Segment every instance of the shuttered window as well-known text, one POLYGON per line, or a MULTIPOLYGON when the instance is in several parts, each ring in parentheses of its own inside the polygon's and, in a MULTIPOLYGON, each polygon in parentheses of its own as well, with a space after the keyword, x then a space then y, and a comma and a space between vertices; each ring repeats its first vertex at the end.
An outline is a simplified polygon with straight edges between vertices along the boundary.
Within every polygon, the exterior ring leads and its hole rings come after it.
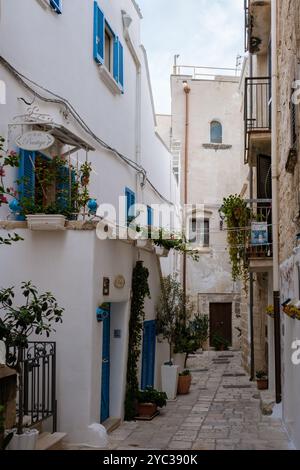
POLYGON ((94 3, 94 58, 96 62, 102 64, 104 63, 105 49, 105 44, 104 46, 105 38, 105 21, 104 14, 98 5, 97 0, 94 3))
POLYGON ((257 160, 257 199, 272 199, 272 189, 271 160, 271 156, 262 155, 258 155, 257 160))
POLYGON ((53 10, 58 14, 62 14, 62 0, 50 0, 50 5, 53 10))
POLYGON ((135 205, 136 201, 135 194, 133 191, 128 188, 125 189, 126 203, 126 215, 127 223, 130 223, 135 217, 136 216, 135 211, 135 205))

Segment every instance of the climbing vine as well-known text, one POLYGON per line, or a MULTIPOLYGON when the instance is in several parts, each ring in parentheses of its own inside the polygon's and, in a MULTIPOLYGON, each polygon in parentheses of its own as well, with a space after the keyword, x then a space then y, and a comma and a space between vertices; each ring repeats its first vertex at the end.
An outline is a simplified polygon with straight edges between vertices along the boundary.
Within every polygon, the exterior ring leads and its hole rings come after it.
POLYGON ((129 341, 128 352, 127 375, 127 379, 125 405, 125 420, 132 420, 136 415, 136 410, 135 403, 139 389, 138 376, 138 364, 141 352, 141 344, 142 340, 143 324, 145 316, 144 307, 146 297, 150 297, 150 292, 148 282, 149 273, 148 269, 144 267, 142 261, 138 261, 133 271, 132 282, 132 289, 131 310, 129 326, 129 341))
POLYGON ((248 260, 246 251, 250 241, 250 234, 251 212, 247 205, 246 201, 237 195, 232 195, 227 198, 224 198, 223 202, 222 211, 225 217, 225 221, 227 225, 227 239, 229 247, 229 252, 232 269, 232 275, 233 281, 239 280, 243 281, 245 291, 247 291, 247 285, 249 277, 248 264, 248 260))

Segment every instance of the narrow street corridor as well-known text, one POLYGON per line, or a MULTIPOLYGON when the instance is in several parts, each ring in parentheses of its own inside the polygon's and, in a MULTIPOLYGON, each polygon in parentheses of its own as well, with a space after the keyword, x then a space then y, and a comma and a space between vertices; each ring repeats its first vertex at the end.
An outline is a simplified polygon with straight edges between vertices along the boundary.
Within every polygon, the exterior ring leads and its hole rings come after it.
POLYGON ((193 380, 190 394, 178 396, 176 401, 168 403, 159 416, 150 422, 142 421, 125 423, 110 435, 110 449, 122 450, 145 449, 157 450, 161 449, 188 450, 286 450, 293 449, 279 419, 263 415, 260 409, 260 395, 256 388, 256 383, 251 383, 241 366, 240 354, 229 352, 222 353, 206 352, 190 359, 188 364, 193 376, 193 380))

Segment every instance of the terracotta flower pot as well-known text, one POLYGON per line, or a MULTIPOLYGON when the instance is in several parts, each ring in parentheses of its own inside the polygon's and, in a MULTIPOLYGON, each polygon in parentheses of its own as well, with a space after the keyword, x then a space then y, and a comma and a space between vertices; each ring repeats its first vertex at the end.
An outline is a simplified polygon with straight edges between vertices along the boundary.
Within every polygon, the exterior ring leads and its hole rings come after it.
POLYGON ((187 394, 188 394, 190 389, 191 383, 192 378, 191 375, 186 375, 188 376, 179 376, 178 385, 178 394, 182 395, 187 394))
POLYGON ((151 418, 157 411, 157 405, 153 403, 138 403, 138 416, 141 417, 151 418))
POLYGON ((260 379, 258 380, 257 381, 257 386, 258 390, 267 390, 268 388, 268 379, 260 379))

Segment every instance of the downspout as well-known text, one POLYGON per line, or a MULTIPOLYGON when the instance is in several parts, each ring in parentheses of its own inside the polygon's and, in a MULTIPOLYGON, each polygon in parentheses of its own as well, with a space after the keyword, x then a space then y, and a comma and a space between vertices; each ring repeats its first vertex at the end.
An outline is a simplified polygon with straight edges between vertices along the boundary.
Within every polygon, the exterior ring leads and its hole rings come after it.
POLYGON ((272 217, 273 239, 273 286, 274 308, 275 319, 274 320, 274 335, 275 357, 275 380, 276 402, 278 404, 282 402, 281 377, 281 330, 280 307, 279 264, 279 228, 278 183, 278 160, 277 137, 278 126, 277 123, 277 94, 278 76, 277 53, 277 0, 273 0, 271 4, 271 30, 272 52, 272 140, 272 217))
MULTIPOLYGON (((255 380, 255 368, 254 331, 254 275, 251 271, 249 278, 250 286, 249 292, 250 324, 250 380, 253 381, 255 380)), ((254 196, 253 185, 253 167, 251 163, 250 168, 250 176, 249 174, 250 181, 249 186, 250 190, 251 210, 252 212, 253 205, 252 201, 254 196)), ((251 52, 249 57, 250 61, 250 77, 253 78, 253 56, 251 52)), ((251 92, 250 100, 251 110, 250 114, 252 118, 253 90, 251 86, 250 94, 251 92)))
MULTIPOLYGON (((185 228, 186 229, 186 210, 188 202, 188 181, 189 159, 189 98, 191 90, 186 81, 184 82, 185 104, 185 141, 184 164, 184 209, 183 207, 184 215, 184 220, 185 228)), ((184 319, 186 315, 187 288, 187 255, 188 254, 184 253, 183 258, 183 289, 184 311, 184 319)), ((186 234, 187 230, 185 230, 186 234)))

